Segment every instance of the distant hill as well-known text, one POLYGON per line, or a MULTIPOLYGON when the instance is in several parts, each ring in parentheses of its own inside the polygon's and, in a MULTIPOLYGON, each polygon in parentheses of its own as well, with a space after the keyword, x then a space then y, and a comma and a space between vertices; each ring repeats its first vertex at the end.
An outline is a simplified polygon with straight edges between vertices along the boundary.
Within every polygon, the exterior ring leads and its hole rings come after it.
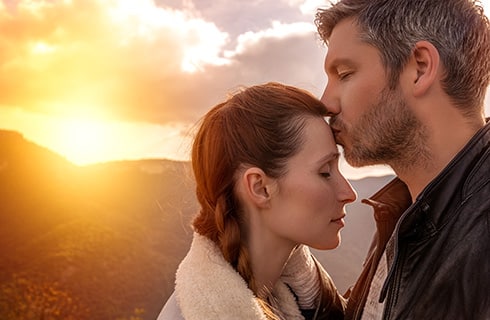
POLYGON ((0 314, 6 319, 154 319, 172 290, 175 270, 190 244, 191 234, 188 223, 196 209, 188 163, 159 160, 150 160, 109 163, 85 167, 74 166, 61 157, 24 139, 19 134, 0 130, 0 297, 0 314))
MULTIPOLYGON (((113 162, 83 167, 76 166, 50 151, 26 140, 18 133, 0 130, 0 296, 0 313, 4 319, 154 319, 173 290, 175 270, 188 249, 192 234, 189 225, 192 216, 197 210, 189 163, 157 159, 149 160, 113 162)), ((347 225, 342 232, 343 242, 339 249, 315 253, 330 273, 342 292, 353 282, 358 273, 373 231, 372 216, 368 207, 356 203, 348 207, 347 225)), ((378 187, 388 181, 390 176, 352 181, 361 198, 373 193, 378 187)))

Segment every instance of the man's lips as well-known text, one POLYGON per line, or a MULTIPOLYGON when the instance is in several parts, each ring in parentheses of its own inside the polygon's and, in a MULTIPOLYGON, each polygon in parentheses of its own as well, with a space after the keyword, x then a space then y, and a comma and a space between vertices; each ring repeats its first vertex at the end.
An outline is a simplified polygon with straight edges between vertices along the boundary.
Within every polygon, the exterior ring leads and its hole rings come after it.
POLYGON ((336 116, 330 118, 329 124, 333 133, 336 134, 338 134, 341 130, 343 127, 343 123, 341 119, 336 116))
POLYGON ((336 143, 341 144, 342 144, 342 142, 340 138, 341 134, 341 130, 334 127, 331 127, 333 135, 334 135, 334 140, 335 138, 336 143))
POLYGON ((339 133, 340 131, 341 130, 335 127, 331 126, 331 129, 334 135, 339 133))

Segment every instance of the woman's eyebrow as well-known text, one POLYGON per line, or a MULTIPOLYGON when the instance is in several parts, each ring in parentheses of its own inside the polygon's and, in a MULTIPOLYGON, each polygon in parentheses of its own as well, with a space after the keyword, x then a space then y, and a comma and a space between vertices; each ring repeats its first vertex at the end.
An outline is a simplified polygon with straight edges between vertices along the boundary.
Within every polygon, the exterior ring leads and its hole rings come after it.
POLYGON ((340 153, 337 151, 333 152, 331 152, 320 158, 317 162, 318 163, 326 163, 331 161, 334 160, 338 159, 340 157, 340 153))

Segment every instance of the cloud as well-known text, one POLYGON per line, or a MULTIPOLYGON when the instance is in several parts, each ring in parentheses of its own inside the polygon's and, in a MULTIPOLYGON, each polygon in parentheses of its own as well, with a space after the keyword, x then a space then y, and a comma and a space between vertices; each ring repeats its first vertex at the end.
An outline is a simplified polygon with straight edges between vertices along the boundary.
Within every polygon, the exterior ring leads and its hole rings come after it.
POLYGON ((286 0, 278 1, 256 0, 204 0, 200 1, 160 0, 38 0, 4 1, 0 5, 0 107, 10 106, 47 114, 74 116, 78 115, 163 124, 182 123, 193 123, 213 105, 224 99, 227 93, 239 86, 274 81, 278 81, 301 86, 320 96, 326 79, 321 67, 326 49, 319 41, 313 23, 315 8, 321 4, 319 0, 286 0))
POLYGON ((251 84, 273 80, 306 85, 317 80, 321 71, 322 50, 317 44, 312 18, 303 14, 298 5, 285 1, 237 1, 235 6, 224 0, 191 2, 163 1, 101 0, 26 1, 4 2, 0 9, 0 29, 5 31, 0 34, 0 90, 4 93, 0 98, 0 105, 47 113, 107 117, 159 123, 194 121, 228 92, 240 84, 251 84), (311 61, 315 61, 315 71, 311 67, 311 61))
POLYGON ((219 30, 212 22, 205 21, 191 12, 158 7, 151 1, 118 0, 75 0, 71 1, 22 1, 14 5, 0 7, 0 90, 4 93, 0 98, 0 105, 10 105, 45 112, 73 112, 66 109, 86 109, 79 112, 114 113, 124 116, 135 116, 145 119, 145 112, 157 109, 164 115, 167 109, 176 104, 173 93, 185 90, 185 85, 189 78, 186 72, 198 70, 204 65, 224 65, 228 61, 219 55, 228 40, 227 33, 219 30), (176 88, 179 83, 184 86, 176 88))
MULTIPOLYGON (((160 87, 166 91, 166 96, 172 95, 174 101, 178 101, 181 105, 174 108, 174 115, 181 119, 192 121, 203 114, 213 105, 224 99, 229 92, 243 85, 249 85, 271 81, 278 81, 304 87, 319 94, 322 90, 315 83, 323 84, 324 76, 321 64, 324 49, 317 44, 315 32, 307 30, 286 35, 271 26, 271 30, 245 34, 238 39, 236 47, 232 50, 225 51, 224 56, 230 61, 226 65, 214 66, 206 65, 203 71, 174 78, 172 82, 160 87)), ((288 26, 276 25, 275 27, 288 28, 288 26)), ((153 118, 159 117, 156 113, 153 118)), ((293 29, 297 29, 293 24, 293 29)))
POLYGON ((323 79, 322 61, 325 49, 317 41, 316 31, 311 23, 301 22, 286 24, 274 20, 269 28, 256 32, 247 32, 239 36, 237 40, 237 45, 234 51, 228 51, 224 54, 235 62, 233 66, 235 74, 239 75, 238 79, 242 79, 243 84, 248 85, 255 83, 267 81, 279 81, 302 86, 312 90, 315 83, 323 83, 318 79, 323 79))

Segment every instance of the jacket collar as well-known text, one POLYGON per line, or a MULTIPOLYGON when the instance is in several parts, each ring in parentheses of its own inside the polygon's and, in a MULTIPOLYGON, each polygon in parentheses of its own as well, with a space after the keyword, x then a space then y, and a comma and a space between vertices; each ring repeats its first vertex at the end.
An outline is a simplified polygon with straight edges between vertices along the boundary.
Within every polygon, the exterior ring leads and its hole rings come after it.
MULTIPOLYGON (((402 238, 406 241, 414 242, 423 241, 438 232, 459 210, 458 205, 471 197, 473 192, 481 188, 484 184, 488 184, 490 179, 490 168, 488 164, 490 160, 490 122, 487 118, 487 124, 477 132, 461 151, 457 154, 441 173, 426 186, 414 203, 405 210, 401 209, 409 203, 404 201, 409 194, 407 189, 400 187, 401 181, 396 178, 373 196, 376 201, 375 206, 368 201, 364 201, 374 207, 379 232, 380 221, 378 216, 381 208, 387 209, 387 213, 381 216, 392 215, 395 219, 389 220, 390 228, 395 227, 392 244, 388 260, 392 260, 397 256, 398 246, 398 239, 402 238), (391 223, 400 217, 396 227, 391 223)), ((380 294, 380 302, 384 301, 391 278, 393 274, 392 261, 388 261, 390 271, 386 279, 380 294)), ((385 235, 385 241, 390 232, 385 235)), ((383 249, 386 243, 382 243, 383 249)))
MULTIPOLYGON (((175 291, 177 300, 183 316, 187 320, 222 319, 267 319, 255 296, 239 273, 225 260, 216 245, 206 237, 195 233, 189 252, 179 266, 176 275, 176 284, 175 291)), ((285 284, 279 281, 273 291, 278 301, 278 306, 287 319, 303 319, 293 294, 285 284)))
POLYGON ((408 211, 399 230, 400 236, 410 237, 416 233, 417 237, 424 236, 430 236, 439 230, 458 210, 458 204, 463 202, 471 196, 475 190, 478 190, 484 183, 488 183, 490 175, 490 167, 488 164, 490 156, 490 122, 487 121, 487 124, 477 132, 463 148, 439 174, 436 178, 431 181, 418 196, 415 203, 408 211))
POLYGON ((490 176, 490 167, 488 163, 490 156, 490 122, 487 118, 487 124, 477 132, 461 151, 457 154, 441 173, 427 185, 417 198, 415 203, 411 204, 410 196, 407 186, 397 177, 368 199, 362 201, 374 208, 379 236, 383 237, 381 242, 384 243, 392 232, 398 219, 402 216, 403 223, 399 227, 398 233, 401 237, 418 239, 433 235, 451 216, 451 212, 455 212, 456 204, 471 196, 474 190, 480 188, 482 184, 487 183, 490 176))

